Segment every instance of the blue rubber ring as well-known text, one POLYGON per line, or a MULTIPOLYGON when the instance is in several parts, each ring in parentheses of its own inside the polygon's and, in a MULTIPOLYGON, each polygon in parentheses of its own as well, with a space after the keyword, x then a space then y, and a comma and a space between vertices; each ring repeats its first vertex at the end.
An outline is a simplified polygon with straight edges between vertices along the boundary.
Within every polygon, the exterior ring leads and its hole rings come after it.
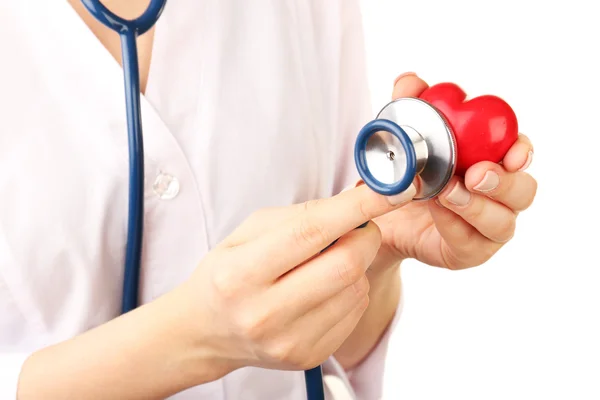
POLYGON ((411 184, 414 180, 416 175, 416 155, 414 147, 408 135, 399 125, 392 121, 384 119, 375 119, 364 126, 359 133, 355 144, 354 155, 356 167, 361 178, 372 190, 382 195, 391 196, 404 192, 411 184), (368 167, 366 157, 366 149, 368 141, 372 135, 380 131, 385 131, 390 133, 396 137, 400 142, 406 155, 406 161, 407 165, 405 175, 400 181, 390 184, 381 182, 374 177, 368 167))

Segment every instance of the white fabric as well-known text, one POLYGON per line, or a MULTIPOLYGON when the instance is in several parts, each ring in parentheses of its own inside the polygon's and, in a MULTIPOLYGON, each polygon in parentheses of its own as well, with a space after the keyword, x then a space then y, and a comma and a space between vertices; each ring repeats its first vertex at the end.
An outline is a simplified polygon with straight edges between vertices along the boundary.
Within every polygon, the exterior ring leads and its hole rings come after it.
MULTIPOLYGON (((142 101, 146 164, 145 229, 141 289, 142 302, 150 302, 184 280, 207 252, 256 209, 333 195, 357 179, 351 152, 357 132, 371 117, 358 0, 324 0, 240 1, 170 0, 157 27, 147 91, 142 101), (180 189, 173 199, 163 199, 153 191, 153 184, 163 173, 175 177, 180 189)), ((0 399, 14 399, 22 361, 34 350, 67 339, 119 315, 127 213, 128 157, 122 70, 65 1, 30 0, 3 2, 0 17, 0 46, 3 56, 0 65, 0 195, 0 399)), ((244 368, 217 381, 176 394, 175 399, 305 399, 303 373, 244 368)), ((328 375, 337 376, 352 398, 356 390, 362 400, 381 398, 381 376, 387 337, 349 380, 333 359, 325 366, 328 375)))

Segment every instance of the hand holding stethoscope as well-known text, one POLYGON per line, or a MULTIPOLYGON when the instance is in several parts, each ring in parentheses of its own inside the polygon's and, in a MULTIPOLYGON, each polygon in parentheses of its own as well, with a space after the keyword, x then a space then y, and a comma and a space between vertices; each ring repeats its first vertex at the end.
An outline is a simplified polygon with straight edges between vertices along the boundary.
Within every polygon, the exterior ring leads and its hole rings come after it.
MULTIPOLYGON (((180 343, 198 343, 200 347, 187 349, 190 354, 210 353, 213 358, 204 361, 211 366, 209 380, 217 379, 238 368, 252 366, 282 370, 304 370, 318 374, 320 365, 334 353, 352 333, 364 314, 369 303, 369 282, 366 273, 381 246, 381 238, 378 226, 369 220, 393 211, 408 203, 417 191, 412 188, 392 198, 376 194, 365 185, 327 199, 284 207, 259 210, 247 219, 203 259, 188 281, 174 291, 169 308, 183 310, 181 321, 187 325, 186 336, 180 339, 180 343)), ((323 389, 320 379, 308 380, 310 398, 318 398, 323 389)), ((369 345, 373 345, 378 337, 373 337, 369 345)))
MULTIPOLYGON (((436 198, 441 205, 434 201, 415 201, 420 183, 394 196, 380 196, 365 184, 330 198, 313 203, 262 210, 251 216, 200 264, 189 282, 178 289, 191 304, 196 304, 199 320, 217 321, 213 327, 199 327, 198 336, 209 335, 229 340, 206 339, 217 348, 230 350, 222 355, 219 373, 223 375, 240 366, 257 365, 267 368, 318 371, 318 367, 354 330, 364 314, 368 293, 372 307, 386 305, 386 300, 378 297, 377 293, 388 293, 395 282, 395 267, 402 258, 415 258, 427 264, 452 269, 460 269, 483 264, 513 235, 517 210, 525 209, 533 200, 536 185, 532 177, 521 171, 530 161, 531 144, 524 135, 510 147, 501 164, 483 162, 471 167, 463 178, 454 175, 436 198), (487 193, 475 189, 477 178, 483 178, 489 170, 498 174, 498 180, 487 180, 487 193), (204 304, 217 304, 219 308, 206 310, 204 304), (321 253, 331 240, 340 237, 334 244, 321 253), (353 228, 372 219, 362 230, 353 228), (207 291, 207 283, 217 289, 207 291)), ((415 98, 422 94, 428 85, 415 75, 406 75, 397 82, 394 92, 396 98, 415 98)), ((362 337, 366 348, 374 344, 375 338, 362 337)))
MULTIPOLYGON (((475 133, 486 127, 457 113, 459 124, 447 120, 454 104, 462 102, 460 90, 441 86, 431 90, 418 77, 406 76, 397 83, 396 100, 389 104, 358 135, 355 158, 359 173, 367 185, 329 199, 301 213, 295 206, 260 214, 244 224, 227 240, 207 256, 190 280, 160 301, 147 306, 138 317, 150 314, 160 323, 170 324, 165 339, 159 346, 170 346, 179 354, 198 354, 202 359, 193 364, 200 366, 196 381, 181 383, 195 385, 218 378, 239 367, 250 365, 281 369, 306 369, 307 396, 312 400, 322 400, 324 395, 320 365, 351 333, 365 311, 368 283, 364 274, 370 266, 373 275, 380 274, 403 258, 414 257, 426 263, 454 269, 476 265, 486 260, 512 236, 516 211, 527 208, 536 194, 535 180, 520 170, 530 162, 531 146, 525 137, 514 138, 509 147, 504 143, 486 143, 486 151, 503 163, 482 162, 466 170, 476 160, 480 149, 462 137, 467 123, 475 133), (373 218, 382 229, 383 244, 381 251, 379 231, 374 223, 363 225, 373 218), (396 209, 413 198, 421 202, 405 207, 406 213, 396 209), (463 183, 454 175, 465 174, 463 183), (438 197, 438 202, 426 201, 438 197)), ((130 184, 128 234, 122 312, 136 309, 143 225, 143 139, 140 113, 136 39, 155 24, 166 4, 166 0, 152 0, 146 12, 131 22, 113 14, 97 0, 82 0, 89 12, 101 22, 121 35, 130 151, 130 184)))

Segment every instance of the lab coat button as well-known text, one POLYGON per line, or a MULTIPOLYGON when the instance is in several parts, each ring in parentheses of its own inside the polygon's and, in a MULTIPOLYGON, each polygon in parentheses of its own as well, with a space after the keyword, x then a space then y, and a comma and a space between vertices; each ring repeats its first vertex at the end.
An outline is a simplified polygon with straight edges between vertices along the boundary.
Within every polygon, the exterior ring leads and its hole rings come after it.
POLYGON ((165 200, 169 200, 175 198, 179 192, 180 188, 180 184, 177 178, 165 173, 159 173, 156 178, 153 185, 153 190, 156 195, 161 199, 165 200))

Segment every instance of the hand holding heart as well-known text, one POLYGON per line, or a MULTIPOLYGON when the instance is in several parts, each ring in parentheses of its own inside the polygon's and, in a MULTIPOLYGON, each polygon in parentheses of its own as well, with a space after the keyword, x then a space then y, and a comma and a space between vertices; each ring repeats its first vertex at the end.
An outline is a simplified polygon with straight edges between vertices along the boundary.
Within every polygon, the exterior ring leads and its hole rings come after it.
POLYGON ((531 163, 533 148, 529 139, 517 131, 517 121, 513 111, 504 101, 494 96, 481 96, 465 102, 465 93, 455 84, 429 85, 413 73, 400 76, 395 84, 393 98, 406 97, 418 97, 430 103, 444 115, 452 127, 456 136, 458 161, 457 172, 443 192, 434 200, 426 202, 415 202, 374 220, 382 231, 382 246, 371 268, 373 274, 398 264, 398 260, 413 258, 430 265, 451 269, 460 269, 477 266, 485 262, 509 241, 515 233, 517 215, 532 204, 537 190, 537 183, 533 177, 524 171, 531 163))

